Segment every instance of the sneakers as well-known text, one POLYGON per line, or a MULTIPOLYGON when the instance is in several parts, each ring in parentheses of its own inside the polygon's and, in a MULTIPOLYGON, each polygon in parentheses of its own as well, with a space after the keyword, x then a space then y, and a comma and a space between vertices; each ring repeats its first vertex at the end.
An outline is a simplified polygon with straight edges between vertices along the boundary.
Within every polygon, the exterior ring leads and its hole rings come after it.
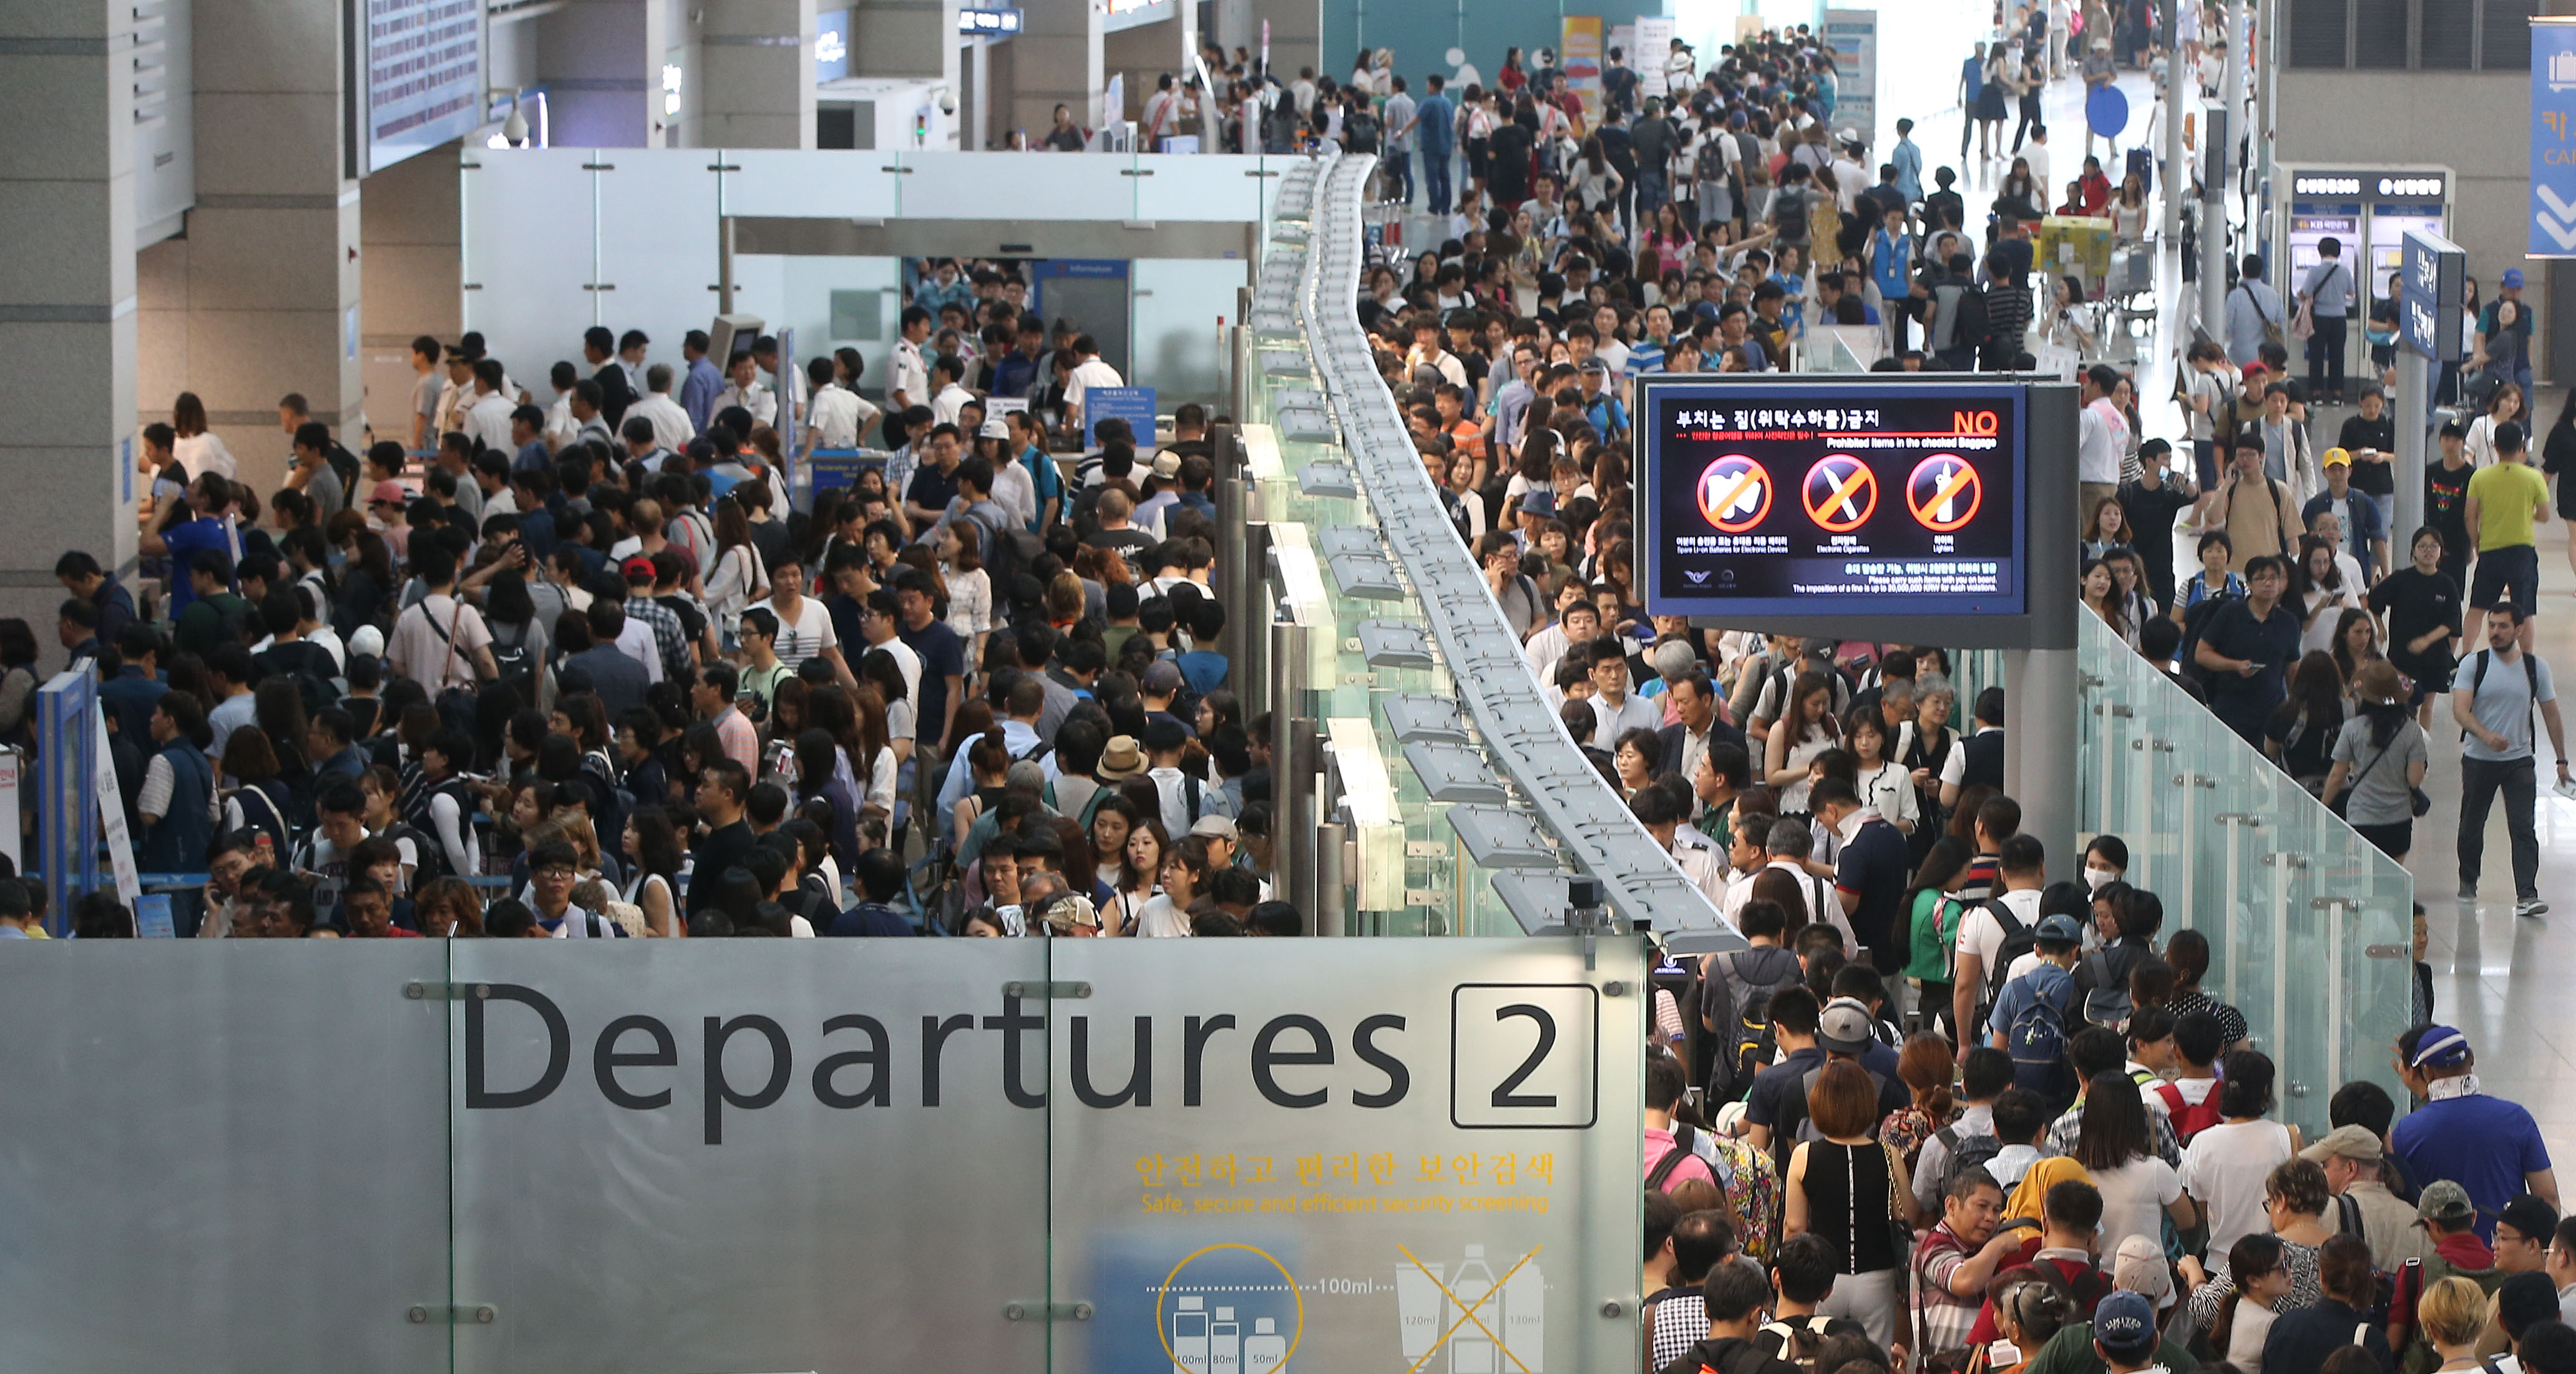
POLYGON ((2461 903, 2473 903, 2477 897, 2477 889, 2475 883, 2462 883, 2456 896, 2461 903))
POLYGON ((2522 898, 2517 901, 2514 907, 2514 916, 2535 918, 2545 915, 2549 909, 2548 904, 2535 896, 2522 898))

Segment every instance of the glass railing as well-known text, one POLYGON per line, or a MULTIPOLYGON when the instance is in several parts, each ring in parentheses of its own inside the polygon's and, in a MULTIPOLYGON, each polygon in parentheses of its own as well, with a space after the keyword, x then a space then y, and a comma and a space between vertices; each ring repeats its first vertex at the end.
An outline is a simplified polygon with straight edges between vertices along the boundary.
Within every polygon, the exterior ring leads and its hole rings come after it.
POLYGON ((2282 1116, 2315 1136, 2327 1127, 2328 1101, 2339 1084, 2370 1079, 2403 1097, 2389 1064, 2391 1044, 2411 1020, 2411 876, 2089 614, 2081 615, 2080 660, 2084 698, 2081 832, 2117 834, 2131 849, 2128 880, 2163 897, 2169 932, 2187 926, 2205 934, 2213 951, 2204 991, 2242 1011, 2255 1044, 2278 1066, 2282 1116))
POLYGON ((1570 877, 1600 877, 1611 916, 1677 929, 1723 931, 1715 911, 1631 819, 1545 709, 1473 561, 1438 509, 1352 315, 1363 236, 1355 166, 1292 165, 1276 186, 1237 364, 1247 518, 1261 526, 1248 547, 1268 550, 1259 614, 1285 625, 1273 713, 1302 721, 1315 753, 1301 757, 1296 729, 1282 729, 1273 753, 1297 780, 1281 797, 1314 780, 1322 797, 1309 825, 1284 810, 1276 822, 1289 861, 1316 873, 1317 930, 1370 935, 1512 935, 1564 921, 1570 877), (1319 864, 1299 849, 1310 842, 1327 852, 1319 864))

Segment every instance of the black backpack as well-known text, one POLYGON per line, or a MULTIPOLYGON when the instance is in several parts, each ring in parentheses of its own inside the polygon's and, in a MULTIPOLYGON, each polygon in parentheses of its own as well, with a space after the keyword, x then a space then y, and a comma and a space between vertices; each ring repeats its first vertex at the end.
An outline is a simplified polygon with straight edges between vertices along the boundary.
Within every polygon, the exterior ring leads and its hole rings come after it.
POLYGON ((2008 982, 2007 971, 2021 956, 2034 950, 2037 942, 2036 927, 2024 924, 2000 898, 1989 898, 1981 907, 1992 914, 2004 933, 1990 967, 1985 970, 1985 986, 1977 1013, 1981 1021, 1994 1004, 2004 985, 2008 982))
POLYGON ((1963 1135, 1954 1123, 1936 1132, 1934 1137, 1943 1143, 1948 1152, 1941 1188, 1945 1194, 1951 1183, 1971 1169, 1981 1170, 2000 1153, 2001 1145, 1998 1138, 1991 1134, 1963 1135))
MULTIPOLYGON (((2494 649, 2480 649, 2476 655, 2477 663, 2472 675, 2472 701, 2473 705, 2494 660, 2494 649)), ((2525 653, 2522 660, 2530 695, 2529 711, 2536 713, 2539 689, 2537 668, 2533 655, 2525 653)), ((2460 734, 2463 741, 2470 737, 2464 728, 2460 734)))
POLYGON ((1377 151, 1379 127, 1377 117, 1365 107, 1352 112, 1346 119, 1344 127, 1348 151, 1355 153, 1373 153, 1377 151))
POLYGON ((1695 155, 1695 172, 1698 179, 1704 181, 1718 181, 1727 177, 1727 166, 1724 155, 1724 147, 1716 136, 1703 139, 1695 155))
POLYGON ((505 626, 495 622, 491 627, 494 635, 488 647, 496 668, 494 684, 510 686, 519 693, 522 704, 533 706, 536 700, 536 663, 526 640, 526 629, 522 626, 505 626), (514 642, 504 643, 501 632, 506 628, 514 642))
POLYGON ((1695 1139, 1693 1128, 1686 1123, 1677 1120, 1671 1123, 1670 1130, 1674 1140, 1674 1148, 1658 1161, 1654 1168, 1646 1175, 1644 1186, 1647 1191, 1661 1191, 1680 1166, 1694 1157, 1693 1143, 1695 1139))
POLYGON ((341 443, 334 441, 326 452, 326 460, 340 481, 346 502, 350 506, 363 507, 363 503, 359 498, 362 469, 359 460, 341 443))
MULTIPOLYGON (((1733 1086, 1748 1092, 1754 1078, 1771 1062, 1778 1046, 1769 1019, 1769 1002, 1778 991, 1800 983, 1798 963, 1790 961, 1790 976, 1768 984, 1747 983, 1736 1013, 1732 1059, 1733 1086)), ((1743 955, 1753 951, 1741 950, 1726 955, 1731 967, 1741 974, 1743 955)))
POLYGON ((2147 951, 2126 942, 2103 946, 2085 957, 2074 974, 2076 985, 2083 996, 2079 1012, 2085 1023, 2117 1030, 2124 1029, 2133 1009, 2129 989, 2129 976, 2147 951))
POLYGON ((1782 190, 1774 199, 1774 219, 1780 240, 1791 243, 1806 241, 1810 237, 1809 200, 1803 188, 1792 187, 1782 190))
POLYGON ((1016 576, 1030 567, 1044 550, 1043 541, 1037 535, 1007 524, 995 525, 970 508, 965 517, 987 532, 983 560, 998 605, 1007 604, 1007 590, 1016 576))

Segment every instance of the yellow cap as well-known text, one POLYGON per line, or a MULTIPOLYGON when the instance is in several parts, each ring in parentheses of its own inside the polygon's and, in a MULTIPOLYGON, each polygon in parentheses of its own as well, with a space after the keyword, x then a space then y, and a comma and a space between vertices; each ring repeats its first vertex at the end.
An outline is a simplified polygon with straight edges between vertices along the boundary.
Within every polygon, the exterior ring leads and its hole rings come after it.
POLYGON ((2327 449, 2321 459, 2323 466, 2350 466, 2352 459, 2348 451, 2340 446, 2327 449))

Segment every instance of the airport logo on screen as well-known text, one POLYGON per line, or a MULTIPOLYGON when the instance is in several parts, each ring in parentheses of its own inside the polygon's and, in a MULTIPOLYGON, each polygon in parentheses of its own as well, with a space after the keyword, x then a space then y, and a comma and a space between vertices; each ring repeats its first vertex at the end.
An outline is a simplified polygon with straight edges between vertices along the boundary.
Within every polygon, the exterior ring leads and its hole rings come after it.
POLYGON ((1789 397, 1721 387, 1659 398, 1649 441, 1646 501, 1657 575, 1649 578, 1649 608, 1673 614, 2018 614, 2023 608, 2017 499, 2023 457, 2020 392, 2013 388, 1879 387, 1865 402, 1820 403, 1813 387, 1789 397), (1819 598, 1848 604, 1823 608, 1819 598))

